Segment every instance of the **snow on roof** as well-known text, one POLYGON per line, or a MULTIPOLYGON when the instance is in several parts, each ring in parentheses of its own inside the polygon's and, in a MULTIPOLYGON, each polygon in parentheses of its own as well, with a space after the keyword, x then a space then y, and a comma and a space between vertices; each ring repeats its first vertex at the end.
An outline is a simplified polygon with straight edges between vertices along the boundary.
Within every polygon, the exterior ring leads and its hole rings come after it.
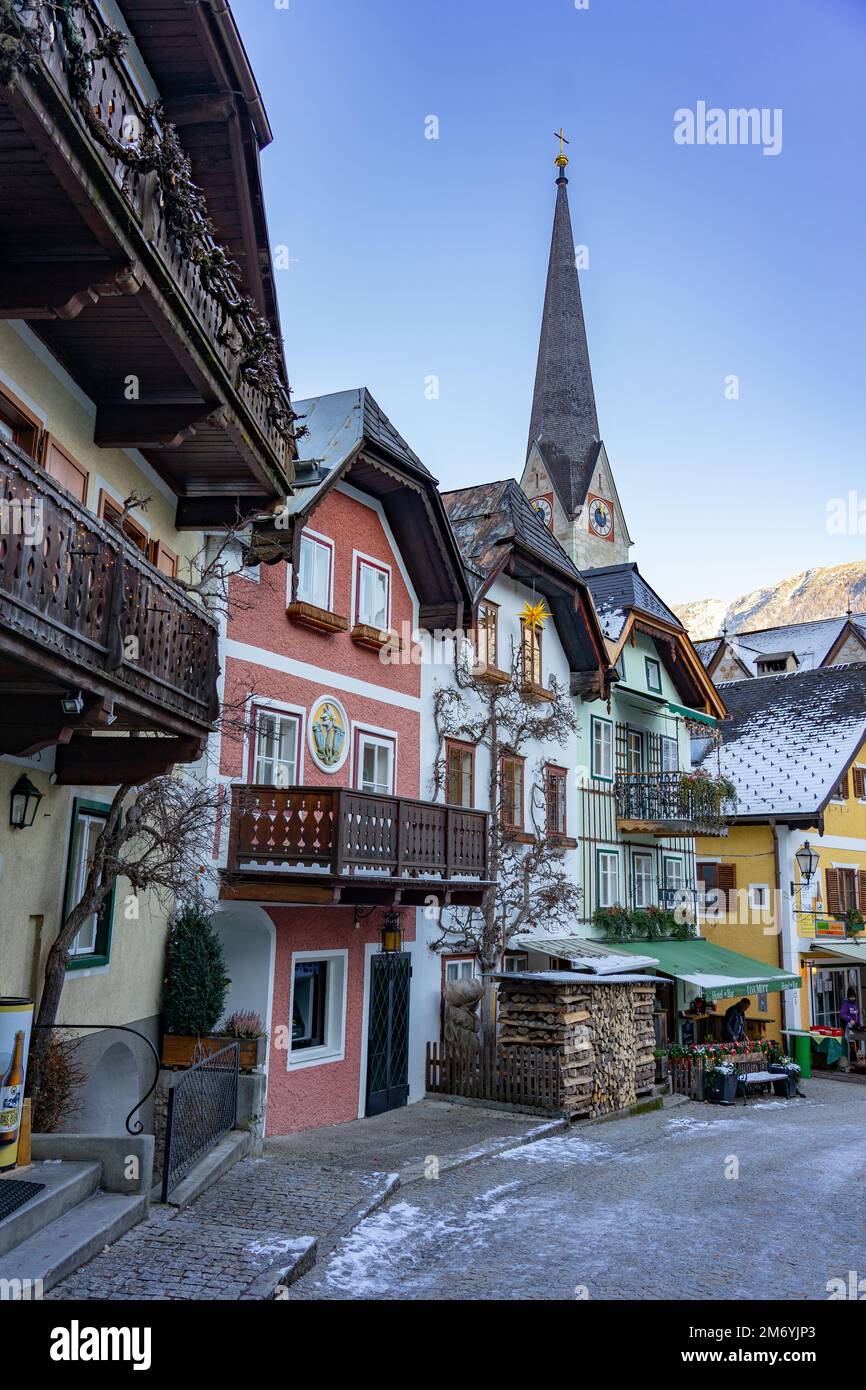
POLYGON ((739 796, 733 819, 766 815, 807 815, 820 811, 866 737, 866 664, 850 664, 723 683, 719 686, 731 718, 720 725, 723 741, 717 753, 710 748, 703 760, 709 771, 718 772, 734 781, 739 796))
MULTIPOLYGON (((762 659, 794 655, 801 670, 812 670, 819 667, 829 654, 849 620, 847 617, 811 621, 754 631, 743 630, 694 643, 705 666, 709 666, 721 642, 725 641, 733 653, 753 676, 757 674, 757 662, 762 659)), ((850 620, 854 628, 866 638, 866 615, 854 614, 850 620)))

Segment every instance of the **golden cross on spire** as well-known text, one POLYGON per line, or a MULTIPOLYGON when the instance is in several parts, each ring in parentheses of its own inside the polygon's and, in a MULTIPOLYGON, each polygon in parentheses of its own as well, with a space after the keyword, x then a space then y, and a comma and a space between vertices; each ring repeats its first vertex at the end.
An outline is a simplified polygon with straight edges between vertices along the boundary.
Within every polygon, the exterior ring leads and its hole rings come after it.
POLYGON ((565 169, 569 163, 569 159, 565 152, 564 146, 571 143, 565 136, 562 126, 559 132, 554 132, 555 138, 559 139, 560 143, 560 152, 555 161, 556 165, 561 169, 565 169))

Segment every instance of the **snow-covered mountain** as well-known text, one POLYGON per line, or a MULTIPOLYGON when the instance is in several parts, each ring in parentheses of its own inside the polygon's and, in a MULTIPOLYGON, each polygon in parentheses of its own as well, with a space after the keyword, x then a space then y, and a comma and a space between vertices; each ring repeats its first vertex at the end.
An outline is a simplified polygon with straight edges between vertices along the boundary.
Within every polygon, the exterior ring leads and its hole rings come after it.
POLYGON ((833 567, 809 569, 776 584, 741 596, 728 605, 717 599, 704 599, 677 606, 674 610, 694 640, 717 636, 725 626, 730 633, 746 629, 760 629, 800 622, 843 616, 849 608, 856 612, 866 612, 866 560, 833 567))

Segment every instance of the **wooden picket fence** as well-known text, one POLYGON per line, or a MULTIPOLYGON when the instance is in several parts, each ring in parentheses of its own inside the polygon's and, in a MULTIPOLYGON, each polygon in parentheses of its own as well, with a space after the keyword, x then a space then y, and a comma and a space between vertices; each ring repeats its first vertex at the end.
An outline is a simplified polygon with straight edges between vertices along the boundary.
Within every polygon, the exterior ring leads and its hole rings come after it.
MULTIPOLYGON (((704 1070, 715 1065, 714 1059, 703 1056, 669 1058, 671 1093, 685 1095, 694 1100, 699 1101, 703 1100, 703 1082, 704 1070)), ((767 1060, 764 1052, 753 1052, 730 1056, 729 1060, 733 1061, 737 1073, 748 1073, 766 1070, 767 1060)))
POLYGON ((428 1042, 426 1049, 426 1088, 428 1092, 527 1107, 557 1114, 563 1109, 561 1060, 557 1049, 526 1046, 500 1046, 494 1041, 479 1047, 461 1048, 428 1042))

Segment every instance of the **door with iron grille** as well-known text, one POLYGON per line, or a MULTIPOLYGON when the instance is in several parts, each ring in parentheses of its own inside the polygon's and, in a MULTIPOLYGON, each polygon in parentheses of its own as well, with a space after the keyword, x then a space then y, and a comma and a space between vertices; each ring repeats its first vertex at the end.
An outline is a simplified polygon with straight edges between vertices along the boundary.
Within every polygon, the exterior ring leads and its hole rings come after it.
POLYGON ((379 953, 371 956, 370 1003, 368 1038, 368 1059, 366 1115, 375 1115, 408 1104, 408 1077, 409 1004, 411 972, 409 953, 379 953))

